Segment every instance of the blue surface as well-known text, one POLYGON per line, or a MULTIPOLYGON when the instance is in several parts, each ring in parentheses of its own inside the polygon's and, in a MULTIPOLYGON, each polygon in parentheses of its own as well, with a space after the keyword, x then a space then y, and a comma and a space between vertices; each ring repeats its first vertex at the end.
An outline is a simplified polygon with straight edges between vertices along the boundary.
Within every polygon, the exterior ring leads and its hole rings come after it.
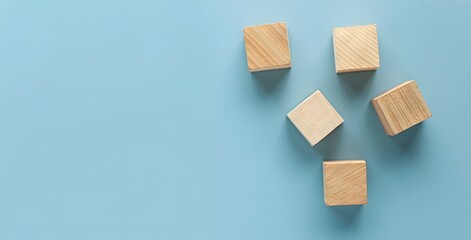
POLYGON ((175 1, 37 1, 1 0, 0 6, 0 239, 71 239, 201 239, 208 240, 271 239, 470 239, 471 189, 470 121, 471 82, 469 76, 471 49, 471 3, 467 1, 324 1, 193 1, 186 3, 175 1), (433 114, 433 118, 392 139, 385 134, 369 102, 372 97, 408 79, 416 79, 433 114), (335 27, 378 23, 381 66, 376 72, 335 75, 331 31, 335 27), (287 70, 250 74, 247 69, 242 27, 286 20, 288 25, 293 67, 287 70), (363 158, 368 162, 369 204, 361 207, 325 207, 323 197, 321 164, 323 159, 340 159, 363 158), (313 149, 285 117, 292 108, 319 88, 347 121, 313 149))

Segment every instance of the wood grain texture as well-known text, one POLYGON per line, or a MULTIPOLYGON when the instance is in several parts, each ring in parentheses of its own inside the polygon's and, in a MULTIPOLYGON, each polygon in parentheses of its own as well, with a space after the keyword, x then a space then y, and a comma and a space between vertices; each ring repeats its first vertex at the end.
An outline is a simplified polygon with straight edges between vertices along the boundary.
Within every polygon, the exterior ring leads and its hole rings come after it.
POLYGON ((343 119, 320 91, 316 91, 287 114, 287 116, 290 120, 309 143, 312 147, 324 138, 336 128, 343 123, 343 119))
POLYGON ((324 198, 326 206, 356 205, 360 205, 367 204, 367 179, 366 160, 338 160, 334 161, 323 161, 324 187, 324 198))
POLYGON ((431 117, 432 115, 415 81, 411 80, 412 81, 407 81, 384 93, 376 97, 371 100, 373 106, 385 130, 386 134, 393 136, 431 117))
POLYGON ((378 44, 377 29, 376 24, 370 25, 336 28, 333 29, 333 40, 336 70, 337 73, 353 72, 360 71, 374 70, 379 68, 380 64, 378 44))
POLYGON ((249 71, 253 72, 258 71, 278 69, 291 67, 290 53, 288 35, 286 23, 282 22, 283 23, 276 23, 243 28, 246 51, 248 67, 249 71))

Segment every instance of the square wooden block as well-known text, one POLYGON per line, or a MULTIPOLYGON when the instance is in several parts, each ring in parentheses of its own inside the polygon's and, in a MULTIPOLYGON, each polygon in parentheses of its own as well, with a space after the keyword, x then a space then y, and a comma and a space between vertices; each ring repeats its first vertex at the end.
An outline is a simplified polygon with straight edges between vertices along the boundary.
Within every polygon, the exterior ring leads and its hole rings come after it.
POLYGON ((333 30, 333 37, 336 72, 339 73, 374 70, 380 68, 377 28, 375 23, 371 25, 358 26, 335 28, 333 30))
POLYGON ((311 95, 286 115, 290 120, 309 143, 312 147, 319 142, 341 124, 343 123, 343 119, 319 90, 311 95))
POLYGON ((367 179, 366 160, 338 160, 336 161, 324 161, 323 164, 324 186, 324 199, 327 206, 358 205, 367 204, 367 179))
POLYGON ((283 23, 276 23, 243 28, 246 51, 248 67, 250 72, 287 68, 291 67, 290 53, 287 28, 286 23, 282 22, 283 23))
POLYGON ((373 106, 385 130, 386 134, 393 136, 427 119, 431 117, 432 115, 415 81, 411 80, 403 83, 384 93, 376 97, 371 100, 373 106))

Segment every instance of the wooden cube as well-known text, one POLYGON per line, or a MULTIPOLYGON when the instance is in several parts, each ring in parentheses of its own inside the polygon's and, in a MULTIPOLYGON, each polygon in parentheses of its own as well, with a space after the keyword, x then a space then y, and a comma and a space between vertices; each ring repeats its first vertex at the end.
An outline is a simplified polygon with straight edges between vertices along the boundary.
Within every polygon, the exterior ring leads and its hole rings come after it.
POLYGON ((341 73, 373 70, 378 69, 380 65, 377 30, 376 24, 369 25, 348 27, 334 28, 333 31, 333 40, 336 70, 337 73, 341 73))
POLYGON ((336 161, 324 161, 323 164, 324 186, 324 199, 327 206, 358 205, 367 204, 367 181, 366 160, 338 160, 336 161))
POLYGON ((286 23, 282 22, 283 23, 276 23, 243 28, 248 66, 249 72, 287 68, 291 67, 290 53, 287 28, 286 23))
POLYGON ((311 95, 286 115, 290 120, 309 143, 312 147, 319 142, 341 124, 343 123, 343 119, 319 90, 311 95))
POLYGON ((393 136, 427 119, 431 117, 432 115, 415 81, 411 80, 403 83, 384 93, 376 97, 371 100, 373 106, 385 130, 386 134, 393 136))

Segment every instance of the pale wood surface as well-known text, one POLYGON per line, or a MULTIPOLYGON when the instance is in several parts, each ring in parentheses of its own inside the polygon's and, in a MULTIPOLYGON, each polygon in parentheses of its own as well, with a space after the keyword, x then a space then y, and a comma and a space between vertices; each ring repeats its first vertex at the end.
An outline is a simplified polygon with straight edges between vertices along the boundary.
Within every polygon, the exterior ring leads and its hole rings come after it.
POLYGON ((386 134, 393 136, 427 119, 431 117, 432 115, 415 81, 411 80, 403 83, 384 93, 376 97, 371 100, 373 106, 385 130, 386 134))
POLYGON ((291 67, 290 53, 287 28, 286 23, 282 22, 283 23, 276 23, 243 28, 246 51, 248 67, 251 72, 276 69, 287 68, 291 67))
POLYGON ((287 114, 287 116, 299 131, 305 138, 311 146, 315 145, 341 124, 343 123, 343 119, 320 91, 316 91, 287 114))
POLYGON ((377 31, 376 23, 371 25, 358 26, 335 28, 333 30, 333 36, 336 71, 338 73, 361 71, 374 70, 380 67, 377 31))
POLYGON ((367 179, 366 160, 338 160, 334 161, 323 161, 324 185, 324 198, 326 206, 355 205, 367 204, 367 179))

